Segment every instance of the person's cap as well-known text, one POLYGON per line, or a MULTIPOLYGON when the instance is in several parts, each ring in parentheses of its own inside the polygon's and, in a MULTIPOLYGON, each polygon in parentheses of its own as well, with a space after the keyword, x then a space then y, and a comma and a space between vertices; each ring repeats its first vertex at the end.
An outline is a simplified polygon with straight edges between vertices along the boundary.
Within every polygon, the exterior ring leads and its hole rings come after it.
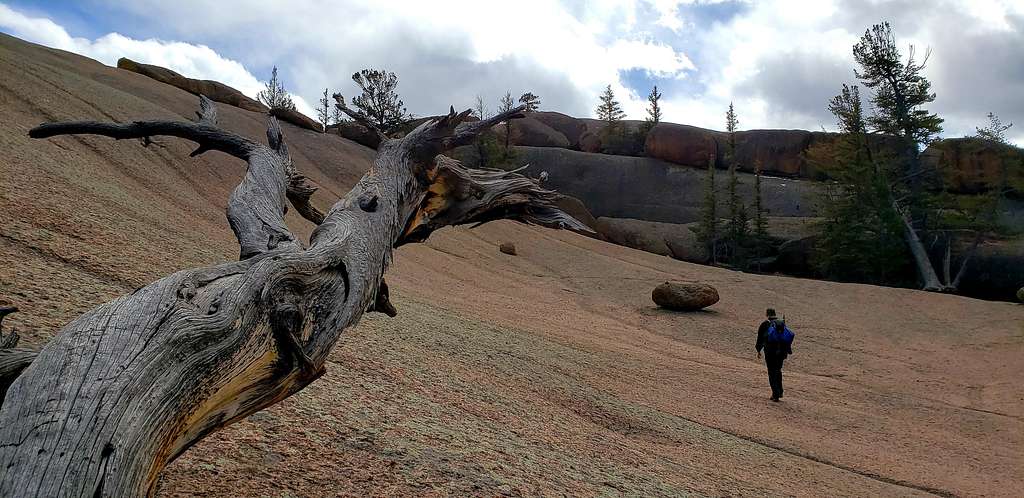
POLYGON ((766 315, 769 317, 776 317, 777 315, 775 309, 771 308, 768 308, 766 311, 766 315))

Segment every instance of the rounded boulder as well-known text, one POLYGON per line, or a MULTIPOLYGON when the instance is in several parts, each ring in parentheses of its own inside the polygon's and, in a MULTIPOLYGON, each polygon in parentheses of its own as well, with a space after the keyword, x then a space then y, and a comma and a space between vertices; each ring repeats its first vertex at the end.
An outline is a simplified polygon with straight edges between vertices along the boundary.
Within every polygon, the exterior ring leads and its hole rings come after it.
POLYGON ((652 296, 653 301, 659 306, 667 309, 679 311, 696 311, 712 305, 718 302, 720 298, 717 289, 707 284, 699 283, 665 282, 654 289, 652 296))
POLYGON ((505 254, 512 255, 517 255, 515 244, 511 242, 502 242, 499 246, 499 251, 505 254))
POLYGON ((1016 295, 1018 300, 1022 303, 1024 303, 1024 287, 1022 287, 1017 291, 1016 295))

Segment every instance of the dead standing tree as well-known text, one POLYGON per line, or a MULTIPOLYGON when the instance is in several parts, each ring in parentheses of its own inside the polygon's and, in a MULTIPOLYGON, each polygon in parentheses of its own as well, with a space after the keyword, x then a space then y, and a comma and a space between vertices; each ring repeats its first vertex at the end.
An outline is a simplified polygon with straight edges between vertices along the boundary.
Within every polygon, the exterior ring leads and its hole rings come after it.
POLYGON ((554 193, 515 173, 467 169, 440 153, 471 141, 477 134, 520 113, 522 107, 478 122, 462 122, 470 111, 429 120, 402 138, 383 141, 370 171, 324 215, 308 203, 314 188, 293 167, 277 121, 270 118, 267 146, 218 128, 214 105, 203 97, 198 122, 140 121, 122 124, 86 122, 44 124, 29 132, 35 139, 70 134, 96 134, 122 139, 169 135, 197 142, 193 156, 215 149, 248 162, 248 171, 230 197, 226 215, 240 245, 240 261, 177 272, 90 311, 65 326, 11 384, 0 410, 0 496, 133 496, 153 494, 160 471, 178 455, 210 433, 294 394, 323 374, 326 359, 344 329, 356 324, 365 310, 393 310, 380 283, 396 246, 422 240, 439 227, 507 218, 552 227, 586 228, 553 206, 554 193), (306 249, 287 228, 283 219, 289 201, 302 215, 318 225, 306 249))

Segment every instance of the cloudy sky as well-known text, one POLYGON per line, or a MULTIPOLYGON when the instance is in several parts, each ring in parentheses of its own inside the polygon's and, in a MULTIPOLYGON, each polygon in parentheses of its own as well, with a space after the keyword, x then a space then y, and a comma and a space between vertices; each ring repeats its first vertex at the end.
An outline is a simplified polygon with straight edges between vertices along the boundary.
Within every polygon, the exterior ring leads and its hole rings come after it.
POLYGON ((834 129, 834 119, 826 112, 826 102, 846 82, 854 81, 851 47, 870 24, 887 19, 893 26, 899 43, 933 51, 926 72, 938 97, 931 108, 946 119, 944 137, 971 135, 990 110, 1016 125, 1010 131, 1011 140, 1024 145, 1024 0, 825 0, 803 1, 765 0, 521 0, 513 2, 470 1, 300 0, 279 1, 113 0, 0 0, 0 31, 41 44, 76 52, 113 65, 120 56, 168 67, 190 77, 220 80, 254 97, 275 64, 302 111, 309 113, 325 86, 351 96, 356 90, 349 76, 361 68, 386 68, 400 75, 399 91, 410 111, 418 115, 436 114, 452 104, 465 109, 480 94, 493 108, 507 89, 515 95, 530 91, 541 96, 542 108, 579 116, 593 116, 599 92, 610 83, 631 119, 643 119, 649 87, 656 84, 663 91, 664 120, 722 129, 727 103, 735 101, 742 129, 773 128, 834 129))

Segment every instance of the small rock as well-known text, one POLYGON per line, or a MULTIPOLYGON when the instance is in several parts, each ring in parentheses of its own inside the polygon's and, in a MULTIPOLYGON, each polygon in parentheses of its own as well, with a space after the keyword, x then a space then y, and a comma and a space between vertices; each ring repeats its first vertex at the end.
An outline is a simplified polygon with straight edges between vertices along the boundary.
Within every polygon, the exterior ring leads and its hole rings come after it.
POLYGON ((517 254, 515 245, 510 242, 502 242, 499 247, 500 252, 510 255, 515 255, 517 254))
POLYGON ((1023 303, 1024 303, 1024 287, 1022 287, 1017 291, 1016 295, 1019 301, 1023 303))
POLYGON ((696 311, 712 305, 718 302, 720 298, 717 289, 707 284, 697 283, 666 282, 653 289, 652 296, 653 301, 658 305, 668 309, 680 311, 696 311))

